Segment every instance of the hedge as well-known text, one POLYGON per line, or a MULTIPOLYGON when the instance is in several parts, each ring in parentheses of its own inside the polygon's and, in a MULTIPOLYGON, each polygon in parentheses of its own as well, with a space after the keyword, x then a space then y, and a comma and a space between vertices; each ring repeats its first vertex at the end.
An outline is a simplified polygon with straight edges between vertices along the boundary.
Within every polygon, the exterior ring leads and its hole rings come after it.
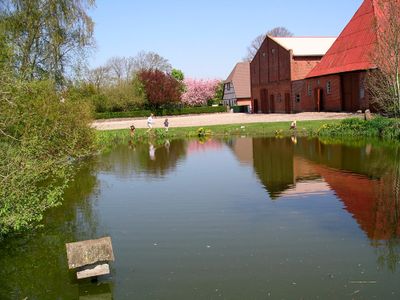
POLYGON ((95 116, 96 119, 102 119, 123 118, 148 117, 153 112, 156 116, 177 115, 197 114, 210 113, 217 113, 226 112, 226 107, 222 106, 213 107, 211 106, 204 106, 202 107, 189 107, 178 109, 179 108, 171 109, 160 109, 152 111, 148 110, 139 110, 120 112, 110 112, 96 113, 95 116))

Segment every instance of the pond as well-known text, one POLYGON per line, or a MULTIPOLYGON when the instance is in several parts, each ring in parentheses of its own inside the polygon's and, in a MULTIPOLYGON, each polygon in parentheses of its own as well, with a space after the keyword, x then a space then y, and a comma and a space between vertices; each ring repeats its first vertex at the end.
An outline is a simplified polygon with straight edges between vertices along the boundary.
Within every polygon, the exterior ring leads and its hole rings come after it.
POLYGON ((308 138, 288 139, 239 137, 222 140, 174 140, 159 146, 148 144, 119 144, 111 151, 82 164, 66 195, 65 203, 47 214, 40 229, 20 237, 10 238, 0 245, 0 299, 355 299, 400 299, 400 148, 393 146, 378 146, 373 142, 330 144, 308 138), (65 242, 96 238, 111 235, 116 260, 111 266, 111 275, 99 278, 98 282, 76 281, 74 272, 67 270, 65 242))

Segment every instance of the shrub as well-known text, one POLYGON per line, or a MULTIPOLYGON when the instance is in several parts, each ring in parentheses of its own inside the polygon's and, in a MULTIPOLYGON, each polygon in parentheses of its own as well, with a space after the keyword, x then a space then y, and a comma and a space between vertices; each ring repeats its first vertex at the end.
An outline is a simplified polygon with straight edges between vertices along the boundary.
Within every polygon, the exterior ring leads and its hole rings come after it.
POLYGON ((366 137, 379 137, 387 139, 396 140, 400 140, 400 122, 398 119, 394 119, 382 117, 379 116, 369 121, 367 121, 357 118, 352 118, 343 120, 338 124, 324 124, 318 131, 319 136, 343 136, 366 137))
POLYGON ((92 152, 94 145, 94 131, 88 126, 91 121, 91 112, 90 105, 73 97, 68 98, 68 92, 63 99, 56 91, 53 82, 45 81, 27 83, 15 81, 11 82, 1 82, 0 91, 9 95, 6 101, 0 101, 0 118, 1 122, 0 147, 0 172, 1 176, 0 181, 0 236, 10 232, 17 231, 32 227, 40 221, 44 212, 49 208, 61 203, 64 191, 72 175, 72 162, 77 158, 84 156, 92 152))

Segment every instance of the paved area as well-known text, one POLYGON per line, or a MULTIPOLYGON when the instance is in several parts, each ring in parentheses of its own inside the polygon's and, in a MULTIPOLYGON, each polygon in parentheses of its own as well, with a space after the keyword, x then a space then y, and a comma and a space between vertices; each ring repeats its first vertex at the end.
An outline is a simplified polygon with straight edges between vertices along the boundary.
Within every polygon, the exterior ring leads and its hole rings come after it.
MULTIPOLYGON (((311 112, 306 113, 290 114, 254 114, 232 113, 221 113, 196 115, 176 116, 168 117, 170 128, 175 127, 191 127, 213 125, 236 124, 256 123, 265 122, 294 121, 317 120, 342 119, 353 116, 355 114, 345 113, 331 113, 323 112, 321 113, 311 112)), ((134 124, 136 128, 147 128, 147 118, 133 118, 129 119, 119 119, 97 120, 91 125, 98 130, 108 130, 129 128, 130 125, 134 124)), ((154 120, 154 128, 162 128, 165 117, 156 117, 154 120)))

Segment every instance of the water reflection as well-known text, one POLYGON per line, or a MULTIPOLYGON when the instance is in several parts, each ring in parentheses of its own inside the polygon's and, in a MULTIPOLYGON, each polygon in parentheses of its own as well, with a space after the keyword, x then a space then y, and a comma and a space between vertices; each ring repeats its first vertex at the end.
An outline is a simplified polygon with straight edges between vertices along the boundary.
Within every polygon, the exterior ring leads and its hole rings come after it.
POLYGON ((220 284, 227 291, 239 288, 247 298, 261 298, 269 292, 264 286, 279 288, 279 298, 287 298, 285 280, 293 287, 292 274, 307 281, 302 292, 294 291, 292 295, 310 295, 314 289, 306 284, 326 287, 318 290, 334 299, 341 295, 349 295, 355 290, 342 292, 350 277, 358 280, 362 273, 347 271, 348 263, 354 263, 359 256, 365 258, 373 276, 380 277, 383 288, 387 279, 398 282, 398 277, 387 275, 382 269, 396 273, 400 260, 400 151, 398 147, 384 147, 371 144, 356 145, 324 143, 316 139, 298 139, 252 138, 245 137, 225 140, 167 140, 163 144, 153 143, 119 145, 111 152, 84 164, 67 194, 65 204, 46 215, 43 229, 28 235, 7 240, 0 249, 0 299, 93 299, 132 298, 138 292, 138 298, 158 298, 185 299, 192 298, 211 299, 220 284), (116 258, 111 276, 94 285, 87 281, 78 283, 73 274, 66 269, 65 242, 112 235, 116 258), (323 272, 320 266, 326 263, 326 268, 323 272))
POLYGON ((187 152, 187 142, 183 140, 175 140, 171 142, 167 140, 163 143, 165 144, 157 145, 151 142, 147 144, 144 143, 138 144, 129 143, 128 146, 122 145, 115 147, 113 151, 104 156, 99 166, 99 170, 113 173, 122 178, 129 178, 133 175, 145 175, 153 177, 162 177, 175 170, 179 162, 180 161, 185 159, 187 152))
POLYGON ((400 260, 399 240, 400 236, 400 155, 398 147, 374 147, 370 144, 358 146, 339 144, 325 144, 317 139, 300 139, 295 141, 286 139, 258 138, 253 140, 239 139, 229 144, 240 161, 247 161, 254 166, 255 171, 271 198, 276 199, 283 197, 300 197, 305 195, 322 194, 333 190, 337 196, 343 203, 344 207, 353 217, 377 249, 380 264, 394 270, 400 260), (243 158, 242 144, 253 148, 252 162, 243 158))
POLYGON ((400 183, 400 156, 398 147, 373 147, 370 143, 363 146, 355 146, 339 144, 325 144, 317 139, 298 139, 295 144, 288 139, 262 138, 253 139, 238 139, 228 143, 240 161, 253 165, 255 171, 271 198, 276 199, 286 196, 298 196, 306 194, 324 193, 333 190, 343 203, 345 208, 353 217, 371 240, 387 240, 400 237, 400 209, 399 205, 400 183), (243 156, 243 149, 253 148, 252 155, 243 156))

